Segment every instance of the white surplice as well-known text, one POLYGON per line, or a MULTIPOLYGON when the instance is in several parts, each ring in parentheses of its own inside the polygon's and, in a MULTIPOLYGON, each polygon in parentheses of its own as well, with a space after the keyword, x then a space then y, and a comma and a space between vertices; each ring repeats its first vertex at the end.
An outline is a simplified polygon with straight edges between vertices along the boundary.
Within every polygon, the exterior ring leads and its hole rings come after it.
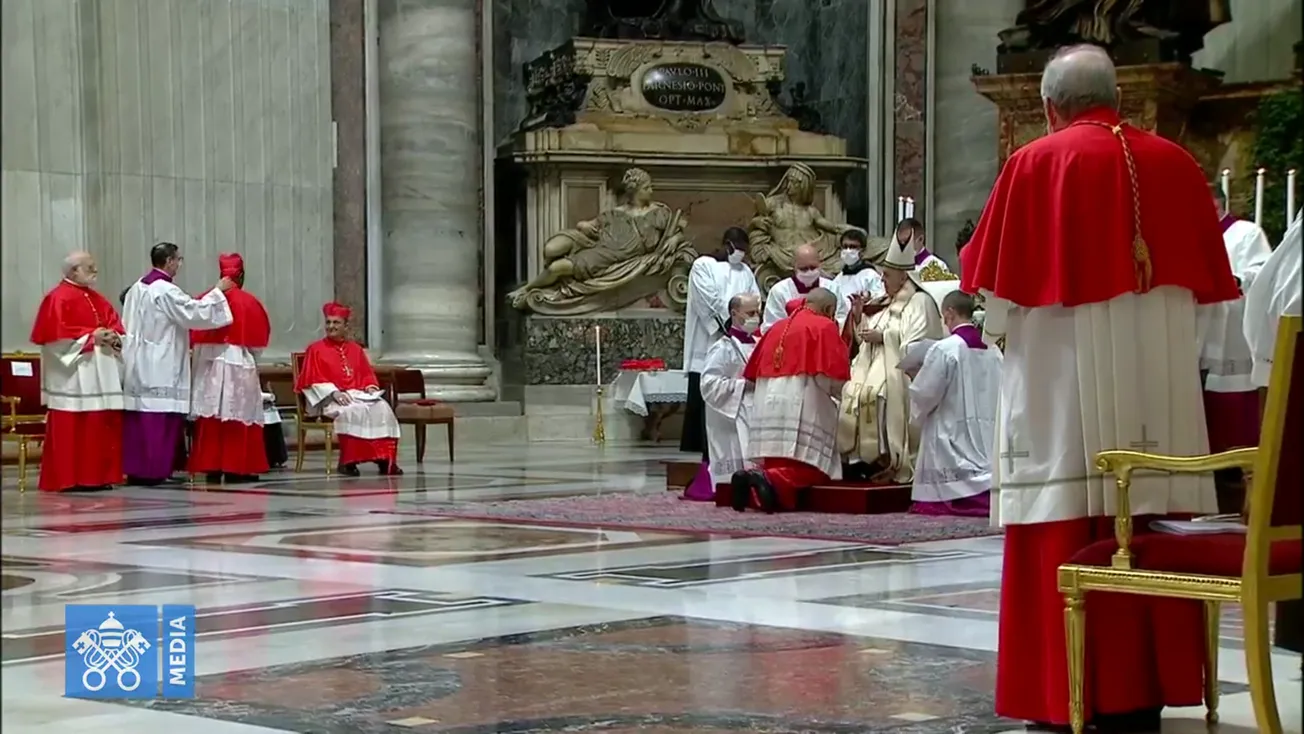
POLYGON ((917 502, 948 502, 983 494, 991 489, 991 468, 990 453, 995 443, 997 414, 1002 368, 1002 354, 997 348, 973 349, 960 336, 952 335, 935 343, 927 350, 922 366, 910 385, 911 421, 920 427, 920 442, 913 480, 912 499, 917 502))
POLYGON ((741 263, 736 265, 708 256, 701 256, 694 261, 689 273, 689 290, 685 313, 684 344, 683 348, 684 360, 682 370, 701 373, 707 352, 716 338, 722 334, 719 323, 729 324, 728 303, 734 296, 746 293, 761 295, 751 267, 741 263))
MULTIPOLYGON (((1243 333, 1245 298, 1200 306, 1198 311, 1201 321, 1202 346, 1200 368, 1208 373, 1204 388, 1211 392, 1247 392, 1255 389, 1251 380, 1252 358, 1243 333)), ((1261 269, 1272 253, 1268 239, 1262 228, 1252 222, 1240 220, 1232 224, 1223 235, 1233 273, 1240 280, 1242 293, 1248 292, 1261 269)))
MULTIPOLYGON (((1127 293, 1105 302, 1067 308, 1059 305, 1025 309, 988 293, 984 334, 989 344, 1006 335, 996 449, 992 455, 993 483, 992 519, 1001 526, 1050 522, 1117 513, 1113 477, 1106 478, 1095 466, 1095 453, 1107 449, 1127 449, 1175 455, 1207 454, 1208 442, 1198 367, 1197 306, 1191 291, 1166 285, 1142 295, 1127 293)), ((1218 512, 1212 477, 1138 472, 1131 479, 1131 510, 1133 515, 1218 512)))
POLYGON ((199 344, 193 348, 194 373, 191 396, 191 417, 211 417, 226 421, 236 421, 246 425, 263 425, 265 421, 264 401, 257 370, 258 351, 239 346, 224 344, 199 344))
POLYGON ((84 351, 87 342, 94 338, 89 334, 75 340, 64 340, 40 346, 42 397, 49 410, 73 412, 89 412, 122 410, 124 405, 122 386, 121 358, 108 346, 96 346, 84 351))
POLYGON ((307 387, 303 393, 311 414, 319 414, 331 419, 334 424, 335 433, 368 440, 400 437, 400 428, 393 411, 380 392, 374 393, 356 389, 344 391, 354 399, 350 404, 341 405, 330 397, 340 390, 332 383, 316 383, 307 387))
MULTIPOLYGON (((769 290, 765 303, 761 328, 762 334, 775 323, 787 317, 786 305, 789 301, 803 295, 798 290, 797 284, 792 276, 779 281, 769 290)), ((849 310, 849 300, 840 295, 833 280, 821 276, 816 287, 827 289, 837 297, 837 304, 835 316, 839 329, 842 328, 849 310)))
POLYGON ((139 280, 131 286, 126 295, 122 319, 126 333, 123 343, 125 410, 140 412, 189 414, 191 405, 191 373, 189 347, 189 331, 221 328, 234 322, 226 296, 216 287, 199 299, 194 299, 168 279, 159 279, 147 285, 139 280))
POLYGON ((729 335, 717 339, 707 352, 701 373, 701 394, 706 407, 705 422, 710 461, 709 471, 715 484, 728 482, 733 474, 745 468, 749 441, 748 426, 753 400, 752 385, 741 376, 755 345, 729 335))
POLYGON ((1298 215, 1282 241, 1261 269, 1245 296, 1243 333, 1253 360, 1252 383, 1256 388, 1268 386, 1272 365, 1279 318, 1284 315, 1301 315, 1301 255, 1303 249, 1301 230, 1304 220, 1298 215))
POLYGON ((748 459, 754 461, 769 458, 783 458, 795 460, 819 469, 833 479, 841 479, 841 462, 837 450, 838 401, 843 383, 821 375, 758 379, 755 384, 752 410, 748 428, 748 459))
POLYGON ((854 295, 864 293, 870 298, 877 298, 886 294, 885 286, 881 275, 870 265, 856 272, 849 274, 845 271, 838 273, 833 279, 833 290, 840 300, 849 303, 849 299, 854 295))

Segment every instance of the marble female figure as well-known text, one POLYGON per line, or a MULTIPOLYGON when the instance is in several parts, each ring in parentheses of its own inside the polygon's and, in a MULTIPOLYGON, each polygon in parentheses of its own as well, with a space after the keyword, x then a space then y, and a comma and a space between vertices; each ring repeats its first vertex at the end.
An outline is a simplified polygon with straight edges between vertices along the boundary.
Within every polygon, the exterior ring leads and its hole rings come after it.
POLYGON ((152 270, 130 287, 126 295, 122 320, 127 332, 123 340, 124 381, 123 470, 130 484, 156 484, 169 478, 174 470, 184 466, 184 438, 186 417, 190 410, 190 331, 221 328, 232 323, 233 317, 224 292, 235 286, 231 278, 222 277, 214 288, 199 299, 192 298, 173 282, 183 260, 176 245, 164 242, 151 248, 152 270))

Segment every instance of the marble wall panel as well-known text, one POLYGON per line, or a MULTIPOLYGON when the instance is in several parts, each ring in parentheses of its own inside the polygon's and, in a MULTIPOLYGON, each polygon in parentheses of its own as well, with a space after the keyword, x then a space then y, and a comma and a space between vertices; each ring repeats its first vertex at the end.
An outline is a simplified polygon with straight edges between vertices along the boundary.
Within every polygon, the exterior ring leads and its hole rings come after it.
POLYGON ((1010 26, 1023 4, 1023 0, 990 0, 981 4, 963 0, 937 0, 935 24, 934 82, 937 86, 931 111, 933 155, 932 208, 932 230, 929 237, 930 248, 949 262, 955 263, 955 239, 968 220, 977 221, 998 171, 998 127, 996 106, 976 92, 971 81, 973 64, 992 71, 996 62, 997 32, 1010 26))
POLYGON ((366 167, 366 89, 364 36, 365 32, 364 3, 357 0, 329 0, 331 73, 331 111, 335 126, 335 162, 333 186, 333 275, 335 300, 353 306, 355 327, 367 324, 366 217, 367 196, 366 167))
POLYGON ((87 248, 100 260, 100 290, 112 298, 148 268, 147 249, 161 239, 181 244, 188 261, 177 282, 189 291, 200 291, 215 282, 218 252, 241 251, 249 269, 247 286, 266 301, 273 323, 272 355, 300 348, 318 334, 320 304, 332 296, 332 179, 328 6, 319 0, 244 0, 240 2, 121 0, 19 0, 3 3, 3 209, 3 347, 22 347, 42 292, 58 278, 61 259, 72 249, 87 248))
POLYGON ((1193 57, 1195 65, 1224 71, 1226 83, 1263 81, 1289 78, 1294 68, 1293 45, 1301 40, 1302 15, 1304 4, 1301 0, 1231 0, 1230 4, 1233 21, 1216 28, 1206 36, 1204 49, 1193 57))
POLYGON ((600 326, 602 331, 602 368, 604 380, 609 381, 617 374, 621 362, 627 359, 663 359, 669 369, 677 369, 682 365, 683 315, 670 315, 664 317, 630 318, 558 318, 531 316, 523 320, 524 335, 523 372, 526 385, 593 385, 596 373, 594 326, 600 326))
POLYGON ((927 110, 927 24, 928 0, 896 0, 895 19, 895 43, 893 171, 893 186, 896 196, 912 197, 915 201, 915 218, 922 220, 926 218, 925 176, 927 110))

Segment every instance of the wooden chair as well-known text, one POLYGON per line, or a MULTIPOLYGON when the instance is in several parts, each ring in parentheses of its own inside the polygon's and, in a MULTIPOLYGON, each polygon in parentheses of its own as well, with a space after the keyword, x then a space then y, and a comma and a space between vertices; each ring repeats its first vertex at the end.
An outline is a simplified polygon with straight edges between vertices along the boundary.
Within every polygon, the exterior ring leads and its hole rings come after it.
POLYGON ((25 491, 27 475, 27 462, 31 444, 43 442, 45 432, 45 410, 41 393, 41 369, 39 353, 13 352, 0 355, 0 401, 4 406, 4 412, 0 417, 0 437, 5 442, 17 443, 18 484, 20 491, 25 491))
POLYGON ((1084 728, 1085 626, 1084 595, 1091 590, 1199 600, 1204 602, 1206 631, 1205 696, 1208 723, 1216 723, 1219 694, 1217 661, 1221 604, 1240 603, 1244 614, 1244 644, 1252 702, 1258 731, 1268 734, 1281 734, 1282 728, 1276 704, 1270 657, 1269 612, 1270 603, 1301 598, 1304 587, 1301 574, 1301 459, 1298 447, 1304 431, 1304 356, 1300 352, 1301 316, 1290 316, 1280 320, 1259 446, 1205 456, 1176 457, 1117 450, 1099 452, 1097 468, 1116 477, 1118 511, 1114 538, 1087 547, 1057 571, 1059 588, 1066 598, 1066 635, 1069 661, 1070 719, 1074 733, 1084 728), (1149 533, 1133 537, 1129 492, 1131 475, 1139 469, 1181 473, 1206 473, 1236 466, 1251 475, 1247 532, 1201 535, 1149 533))
MULTIPOLYGON (((326 476, 331 476, 333 472, 333 436, 334 426, 332 420, 323 416, 310 414, 304 394, 295 392, 296 452, 295 473, 301 473, 306 449, 307 436, 310 431, 321 431, 324 437, 326 468, 326 476)), ((302 368, 305 356, 304 352, 293 352, 291 356, 291 383, 296 385, 299 372, 302 368)))
POLYGON ((428 399, 426 394, 424 377, 420 371, 413 369, 404 369, 393 374, 389 387, 389 401, 394 410, 397 421, 402 425, 413 425, 415 434, 417 463, 423 464, 426 445, 426 430, 428 425, 445 425, 450 463, 454 462, 454 425, 455 413, 452 406, 428 399))

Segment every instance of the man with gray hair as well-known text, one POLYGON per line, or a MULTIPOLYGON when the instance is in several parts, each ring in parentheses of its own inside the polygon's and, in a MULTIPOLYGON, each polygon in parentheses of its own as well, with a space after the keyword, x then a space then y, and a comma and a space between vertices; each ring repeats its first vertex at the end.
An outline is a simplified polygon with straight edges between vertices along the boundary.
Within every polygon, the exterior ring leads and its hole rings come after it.
POLYGON ((74 252, 65 259, 62 270, 63 280, 43 298, 31 334, 31 341, 41 347, 41 376, 42 394, 47 410, 39 489, 43 491, 92 490, 108 489, 122 481, 122 411, 121 358, 123 326, 111 302, 93 288, 99 275, 95 260, 88 252, 74 252))
MULTIPOLYGON (((1121 121, 1115 68, 1105 50, 1079 45, 1058 52, 1043 72, 1041 92, 1049 134, 1012 153, 1004 165, 971 240, 961 255, 962 290, 986 297, 985 339, 1006 339, 993 469, 992 519, 1005 528, 996 699, 997 714, 1055 726, 1070 724, 1063 600, 1057 588, 1057 568, 1065 562, 1110 564, 1116 496, 1112 481, 1095 468, 1096 453, 1119 448, 1176 455, 1208 453, 1199 369, 1198 307, 1239 297, 1203 171, 1181 146, 1121 121)), ((1086 621, 1086 695, 1082 711, 1098 730, 1157 731, 1162 707, 1198 705, 1202 699, 1203 624, 1201 603, 1110 594, 1093 595, 1086 621)), ((1151 517, 1217 512, 1217 502, 1211 478, 1153 473, 1132 477, 1131 506, 1138 533, 1149 533, 1151 517)))
POLYGON ((733 296, 728 303, 729 319, 726 332, 712 343, 706 354, 701 373, 701 393, 705 408, 705 426, 709 457, 710 491, 704 491, 691 485, 685 493, 685 499, 708 501, 714 499, 715 488, 730 481, 734 473, 745 468, 748 442, 748 419, 751 411, 752 393, 751 385, 741 375, 755 346, 755 339, 760 323, 760 300, 757 294, 748 292, 733 296))

